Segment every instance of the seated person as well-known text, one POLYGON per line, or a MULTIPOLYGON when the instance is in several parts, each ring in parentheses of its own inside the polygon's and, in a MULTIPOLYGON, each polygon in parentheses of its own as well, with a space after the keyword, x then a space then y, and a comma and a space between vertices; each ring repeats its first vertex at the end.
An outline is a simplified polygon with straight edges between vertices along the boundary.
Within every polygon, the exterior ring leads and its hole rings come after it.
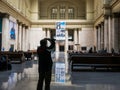
POLYGON ((91 47, 88 52, 89 53, 93 53, 92 48, 93 47, 91 47))

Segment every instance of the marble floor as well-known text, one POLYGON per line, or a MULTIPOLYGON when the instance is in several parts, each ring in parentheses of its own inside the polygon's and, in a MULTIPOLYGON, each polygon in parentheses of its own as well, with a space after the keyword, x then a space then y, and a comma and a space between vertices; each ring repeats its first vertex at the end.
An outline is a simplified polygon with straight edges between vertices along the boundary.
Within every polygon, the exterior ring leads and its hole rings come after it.
MULTIPOLYGON (((82 72, 71 72, 69 66, 67 59, 68 58, 66 54, 63 52, 55 52, 57 53, 52 53, 53 62, 54 62, 53 66, 52 79, 51 86, 51 90, 86 90, 120 90, 120 72, 93 72, 91 71, 87 72, 80 71, 82 72), (56 63, 65 63, 65 67, 64 72, 65 70, 64 82, 58 81, 56 81, 56 63)), ((0 90, 36 90, 38 78, 38 62, 37 60, 33 60, 31 61, 25 61, 24 63, 20 64, 12 64, 12 70, 6 71, 0 71, 0 90)))

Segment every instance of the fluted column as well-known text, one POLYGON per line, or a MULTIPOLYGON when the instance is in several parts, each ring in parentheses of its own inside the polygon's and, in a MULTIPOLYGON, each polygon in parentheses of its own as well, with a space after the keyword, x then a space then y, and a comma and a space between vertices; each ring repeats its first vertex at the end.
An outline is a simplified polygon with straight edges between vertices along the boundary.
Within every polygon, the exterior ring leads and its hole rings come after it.
POLYGON ((65 35, 65 52, 69 51, 68 50, 68 30, 66 28, 65 35))
POLYGON ((118 30, 119 28, 118 33, 118 52, 120 53, 120 14, 119 12, 119 17, 118 21, 119 21, 118 23, 119 25, 118 30))
POLYGON ((18 42, 19 38, 18 40, 19 36, 18 38, 19 34, 18 29, 19 24, 18 26, 18 19, 16 22, 16 37, 15 44, 16 42, 15 49, 16 50, 18 50, 18 42))
POLYGON ((47 38, 50 38, 50 31, 48 27, 47 30, 47 38))
POLYGON ((109 45, 108 52, 111 53, 112 45, 112 41, 113 43, 112 38, 112 28, 111 30, 112 26, 111 21, 111 16, 109 16, 108 21, 108 43, 109 45))
POLYGON ((9 14, 5 13, 2 13, 2 19, 3 17, 2 22, 2 47, 4 47, 6 52, 7 51, 8 51, 10 46, 9 45, 9 40, 8 42, 9 38, 9 14))
POLYGON ((29 42, 28 37, 28 26, 25 26, 25 50, 26 52, 29 48, 28 47, 29 44, 27 43, 29 42))
POLYGON ((108 16, 106 15, 103 17, 105 18, 104 23, 104 49, 107 49, 108 52, 108 46, 109 48, 108 41, 108 16))
POLYGON ((22 47, 21 41, 22 43, 22 37, 21 39, 22 35, 22 22, 18 22, 18 50, 22 50, 21 46, 22 47))
POLYGON ((22 50, 25 51, 25 24, 22 24, 22 50))
POLYGON ((101 49, 104 49, 104 23, 102 21, 101 26, 101 49))
POLYGON ((113 15, 112 22, 112 35, 113 39, 112 37, 113 42, 112 46, 113 44, 113 49, 116 51, 114 52, 118 52, 119 48, 118 43, 118 36, 119 32, 118 34, 119 26, 120 24, 118 22, 120 21, 118 20, 119 14, 118 13, 114 13, 113 15))
POLYGON ((75 44, 77 44, 77 29, 74 30, 74 50, 77 50, 77 46, 75 44))
POLYGON ((102 49, 101 48, 101 25, 99 23, 98 30, 98 50, 102 49))
POLYGON ((81 30, 79 27, 78 32, 78 43, 79 45, 78 50, 81 51, 81 45, 80 40, 81 40, 80 36, 81 30))
POLYGON ((98 51, 98 26, 96 26, 96 51, 98 51))

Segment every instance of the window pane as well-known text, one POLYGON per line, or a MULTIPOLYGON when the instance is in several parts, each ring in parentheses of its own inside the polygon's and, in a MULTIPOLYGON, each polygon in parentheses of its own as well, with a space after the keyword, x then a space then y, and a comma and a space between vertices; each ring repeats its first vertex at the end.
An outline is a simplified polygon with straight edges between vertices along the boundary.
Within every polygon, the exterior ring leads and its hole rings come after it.
POLYGON ((74 8, 69 8, 68 11, 68 19, 74 19, 74 8))
POLYGON ((52 8, 51 13, 51 19, 57 19, 57 8, 52 8))

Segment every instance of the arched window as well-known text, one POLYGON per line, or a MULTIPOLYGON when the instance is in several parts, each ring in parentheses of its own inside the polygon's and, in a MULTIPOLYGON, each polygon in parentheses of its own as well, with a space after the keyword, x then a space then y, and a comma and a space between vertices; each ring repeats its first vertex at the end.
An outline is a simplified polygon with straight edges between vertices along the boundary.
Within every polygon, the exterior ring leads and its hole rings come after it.
POLYGON ((67 6, 69 5, 60 4, 59 5, 53 6, 50 8, 51 14, 50 15, 50 19, 75 19, 75 8, 73 7, 68 7, 71 5, 67 6))

